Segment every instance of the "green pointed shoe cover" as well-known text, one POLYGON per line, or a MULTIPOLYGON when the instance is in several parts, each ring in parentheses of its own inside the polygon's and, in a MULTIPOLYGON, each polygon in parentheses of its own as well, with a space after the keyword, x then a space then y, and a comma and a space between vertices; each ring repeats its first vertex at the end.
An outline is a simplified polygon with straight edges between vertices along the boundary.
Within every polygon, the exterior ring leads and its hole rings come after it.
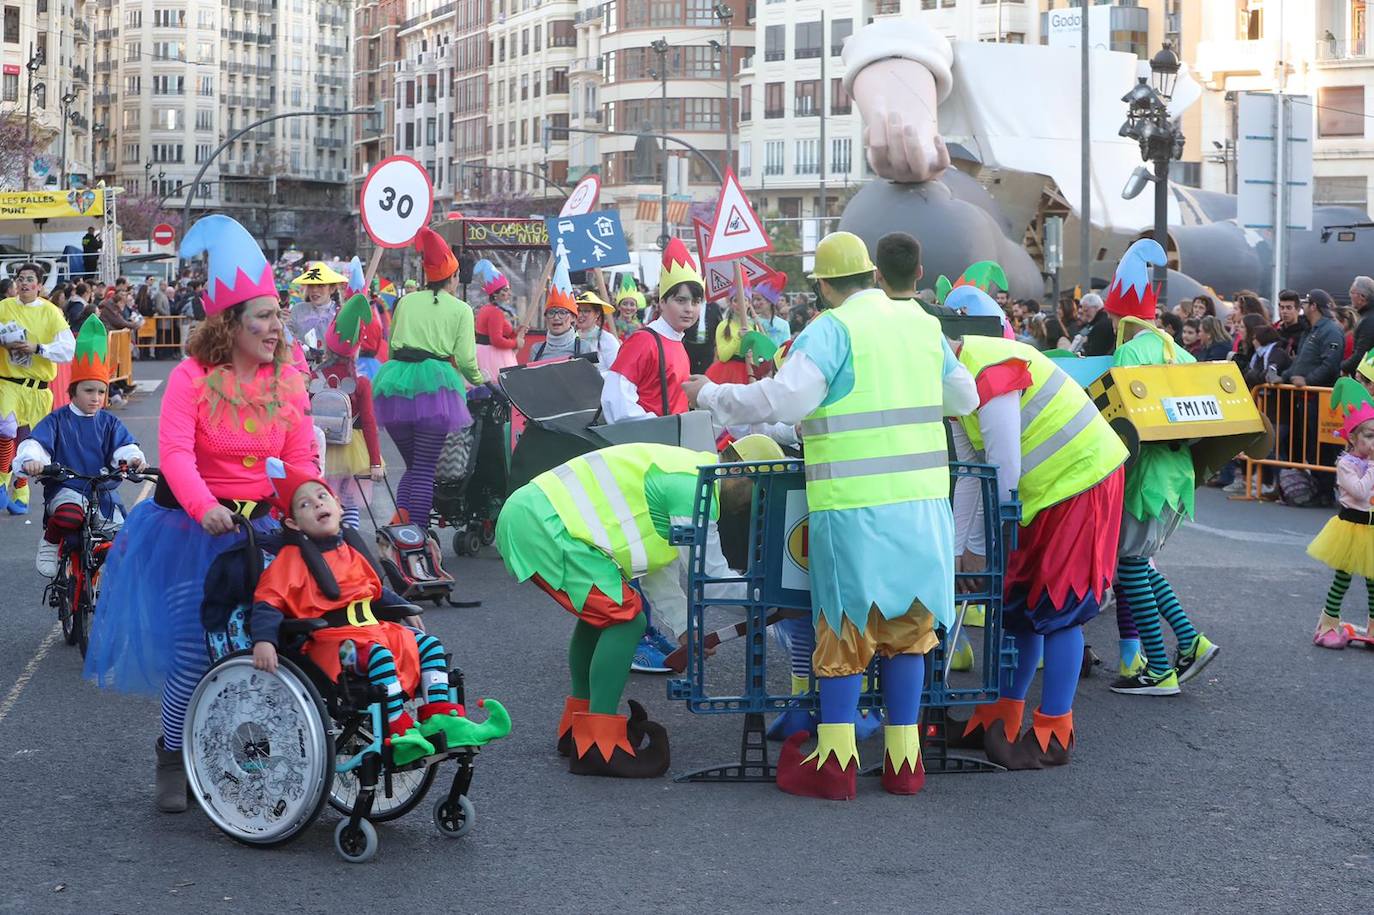
POLYGON ((422 734, 416 727, 411 728, 399 734, 390 735, 387 739, 392 749, 392 759, 396 766, 404 766, 416 760, 435 753, 435 748, 422 734))
POLYGON ((488 718, 481 722, 474 722, 453 712, 425 715, 425 708, 421 709, 422 722, 419 730, 427 736, 443 731, 449 749, 462 746, 479 747, 509 734, 511 729, 511 719, 503 705, 495 700, 483 699, 478 701, 478 706, 487 710, 488 718))

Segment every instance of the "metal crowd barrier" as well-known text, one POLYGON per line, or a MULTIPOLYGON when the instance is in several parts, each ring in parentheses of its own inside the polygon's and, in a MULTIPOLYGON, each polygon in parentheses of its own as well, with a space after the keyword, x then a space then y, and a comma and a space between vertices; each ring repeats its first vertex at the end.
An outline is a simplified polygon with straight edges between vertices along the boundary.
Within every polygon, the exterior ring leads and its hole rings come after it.
MULTIPOLYGON (((773 694, 768 686, 767 621, 772 612, 810 616, 812 609, 807 570, 806 507, 802 461, 728 463, 700 468, 693 524, 673 527, 673 543, 690 546, 687 675, 668 681, 668 698, 684 701, 693 713, 745 715, 739 760, 680 775, 678 781, 761 782, 774 780, 776 769, 768 760, 764 713, 817 708, 814 677, 808 694, 773 694), (749 527, 748 568, 730 578, 708 578, 705 571, 706 527, 717 481, 741 476, 754 480, 754 490, 749 527), (705 611, 708 606, 743 607, 746 629, 743 679, 717 689, 712 683, 729 678, 718 658, 709 671, 704 649, 705 611), (746 598, 707 599, 707 585, 744 585, 746 598)), ((977 682, 955 686, 947 680, 951 631, 941 631, 941 642, 927 657, 927 683, 922 697, 923 755, 927 772, 986 771, 1001 768, 980 759, 950 755, 946 751, 944 729, 946 708, 992 702, 999 698, 1002 672, 1015 669, 1016 653, 1013 641, 1002 629, 1003 578, 1009 553, 1015 548, 1020 512, 1020 501, 999 502, 995 466, 951 462, 951 484, 964 477, 976 479, 982 504, 985 541, 988 545, 987 572, 956 574, 956 580, 969 583, 976 590, 956 596, 959 601, 986 607, 981 654, 976 663, 977 682)), ((869 690, 861 696, 859 708, 879 708, 883 702, 877 657, 868 673, 869 690)), ((897 532, 917 543, 921 531, 897 532)))
POLYGON ((1342 427, 1339 414, 1329 406, 1331 387, 1316 387, 1266 383, 1256 386, 1252 391, 1258 410, 1273 424, 1275 435, 1274 446, 1269 455, 1257 459, 1245 457, 1244 478, 1246 485, 1242 500, 1255 500, 1259 498, 1264 468, 1291 468, 1310 472, 1335 473, 1334 453, 1331 449, 1344 447, 1344 442, 1334 434, 1342 427), (1324 461, 1323 454, 1334 459, 1324 461))
POLYGON ((141 350, 151 350, 157 356, 169 351, 176 358, 181 358, 185 339, 189 331, 190 318, 180 315, 153 315, 145 318, 144 324, 137 329, 134 344, 141 350))

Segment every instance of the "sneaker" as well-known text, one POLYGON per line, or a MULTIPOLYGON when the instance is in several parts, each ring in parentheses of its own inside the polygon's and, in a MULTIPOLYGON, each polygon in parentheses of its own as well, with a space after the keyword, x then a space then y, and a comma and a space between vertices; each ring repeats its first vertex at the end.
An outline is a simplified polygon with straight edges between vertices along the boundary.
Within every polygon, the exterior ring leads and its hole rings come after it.
POLYGON ((665 654, 656 647, 647 633, 641 640, 632 660, 631 667, 632 672, 663 674, 672 672, 665 664, 665 654))
POLYGON ((35 561, 36 568, 43 577, 51 579, 55 577, 58 571, 59 545, 44 540, 40 542, 35 561))
POLYGON ((1130 677, 1120 678, 1111 685, 1111 690, 1116 693, 1149 696, 1171 696, 1180 694, 1177 672, 1171 669, 1162 675, 1151 675, 1147 668, 1130 677))
POLYGON ((1192 649, 1186 653, 1180 652, 1176 660, 1176 669, 1178 682, 1182 684, 1197 676, 1206 665, 1210 663, 1219 651, 1219 647, 1207 639, 1205 635, 1199 634, 1192 649))
POLYGON ((646 629, 645 638, 665 657, 680 647, 677 643, 655 627, 650 624, 646 629))
POLYGON ((1246 481, 1242 478, 1238 478, 1231 483, 1220 488, 1223 493, 1234 494, 1241 494, 1246 492, 1246 481))
POLYGON ((1120 677, 1124 679, 1129 679, 1144 670, 1146 662, 1143 652, 1138 652, 1135 656, 1133 662, 1128 665, 1123 658, 1119 663, 1119 669, 1120 677))

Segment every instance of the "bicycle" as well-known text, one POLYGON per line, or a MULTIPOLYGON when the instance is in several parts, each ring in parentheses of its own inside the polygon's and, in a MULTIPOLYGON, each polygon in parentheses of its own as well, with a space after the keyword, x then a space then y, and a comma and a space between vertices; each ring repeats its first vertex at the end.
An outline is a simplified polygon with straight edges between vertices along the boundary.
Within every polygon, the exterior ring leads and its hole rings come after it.
POLYGON ((90 486, 85 508, 85 516, 80 533, 67 537, 59 547, 58 572, 45 588, 44 599, 49 607, 56 609, 66 644, 77 645, 84 658, 88 647, 90 623, 98 595, 101 568, 118 529, 115 523, 103 517, 99 511, 100 493, 114 490, 124 481, 138 483, 155 481, 159 472, 155 467, 145 467, 135 472, 122 463, 115 470, 95 475, 85 475, 58 464, 46 466, 34 479, 41 482, 83 481, 90 486))

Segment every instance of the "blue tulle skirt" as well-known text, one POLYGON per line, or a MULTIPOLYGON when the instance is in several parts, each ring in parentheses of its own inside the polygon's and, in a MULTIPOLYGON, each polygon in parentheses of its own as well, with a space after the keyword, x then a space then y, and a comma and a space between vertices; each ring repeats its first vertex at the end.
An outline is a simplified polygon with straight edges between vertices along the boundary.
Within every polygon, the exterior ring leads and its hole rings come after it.
MULTIPOLYGON (((86 677, 101 686, 127 692, 158 695, 173 664, 176 634, 200 629, 200 611, 208 569, 218 554, 242 541, 242 533, 211 537, 184 510, 164 508, 148 499, 135 506, 110 548, 103 570, 84 671, 86 677)), ((254 523, 254 528, 264 532, 276 528, 276 522, 264 517, 254 523)))
POLYGON ((358 356, 356 360, 357 373, 370 379, 374 378, 380 368, 381 364, 377 357, 373 356, 358 356))

